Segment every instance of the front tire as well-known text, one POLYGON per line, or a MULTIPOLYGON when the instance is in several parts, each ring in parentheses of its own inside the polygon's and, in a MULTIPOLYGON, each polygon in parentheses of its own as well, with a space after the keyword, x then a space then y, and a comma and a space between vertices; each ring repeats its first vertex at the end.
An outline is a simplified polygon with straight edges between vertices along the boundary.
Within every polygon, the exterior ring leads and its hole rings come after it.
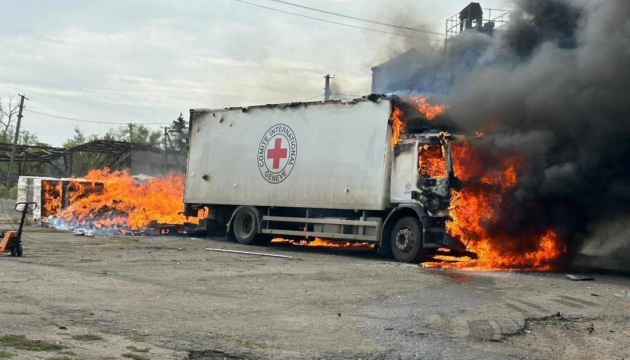
POLYGON ((391 248, 393 256, 398 262, 409 263, 417 263, 421 262, 424 256, 424 251, 423 247, 421 225, 417 218, 411 217, 404 217, 397 221, 393 228, 391 238, 391 248))
POLYGON ((252 208, 244 207, 238 211, 234 218, 234 223, 232 227, 234 237, 238 243, 249 245, 254 245, 256 241, 258 225, 259 220, 256 213, 252 208))
POLYGON ((21 245, 18 245, 16 251, 16 256, 18 257, 22 257, 23 253, 23 249, 21 245))

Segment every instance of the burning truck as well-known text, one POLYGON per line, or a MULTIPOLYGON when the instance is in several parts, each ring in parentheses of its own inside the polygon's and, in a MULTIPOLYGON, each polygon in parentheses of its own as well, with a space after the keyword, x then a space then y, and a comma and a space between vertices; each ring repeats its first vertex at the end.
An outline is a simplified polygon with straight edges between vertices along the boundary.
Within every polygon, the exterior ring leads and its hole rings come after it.
POLYGON ((456 180, 453 171, 451 142, 457 138, 451 133, 429 126, 429 120, 443 112, 445 107, 429 105, 422 97, 414 103, 405 103, 398 97, 373 95, 352 100, 271 105, 222 109, 191 109, 188 159, 184 190, 185 216, 195 216, 200 210, 208 209, 207 219, 201 223, 210 231, 223 233, 243 244, 266 244, 274 238, 317 239, 374 244, 382 255, 392 255, 399 262, 418 262, 427 254, 440 249, 448 249, 455 253, 465 253, 466 248, 462 242, 447 234, 451 187, 456 180), (413 124, 416 131, 410 132, 408 124, 413 124), (404 107, 415 111, 403 111, 404 107))

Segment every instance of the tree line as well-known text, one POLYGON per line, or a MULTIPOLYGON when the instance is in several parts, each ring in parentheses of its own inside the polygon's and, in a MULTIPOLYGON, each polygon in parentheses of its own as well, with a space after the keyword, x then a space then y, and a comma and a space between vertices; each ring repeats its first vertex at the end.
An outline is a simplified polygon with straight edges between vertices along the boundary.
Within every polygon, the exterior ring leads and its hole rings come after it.
MULTIPOLYGON (((153 129, 141 124, 130 123, 114 128, 110 128, 106 133, 101 135, 97 134, 87 135, 77 126, 75 128, 73 137, 63 142, 62 147, 69 148, 95 140, 122 141, 145 145, 150 145, 159 148, 181 153, 185 153, 187 148, 188 124, 181 112, 178 117, 168 126, 166 133, 162 130, 153 129)), ((0 98, 0 143, 13 143, 15 133, 18 111, 18 102, 16 97, 12 96, 5 101, 0 98)), ((36 133, 25 130, 20 130, 18 141, 19 145, 51 146, 51 145, 41 142, 36 133)))
MULTIPOLYGON (((97 140, 130 142, 135 144, 148 145, 165 150, 173 154, 185 155, 187 151, 188 123, 181 113, 176 119, 171 121, 168 127, 159 129, 153 129, 141 124, 128 123, 115 128, 111 128, 104 134, 86 134, 79 126, 75 126, 73 136, 62 143, 62 147, 68 149, 97 140)), ((0 143, 13 144, 18 114, 18 102, 16 97, 10 97, 6 99, 0 99, 0 143)), ((78 152, 73 155, 71 176, 83 176, 90 170, 103 163, 103 154, 78 152)), ((52 146, 41 141, 35 133, 24 130, 20 130, 18 138, 18 144, 32 146, 52 146)), ((42 168, 46 164, 23 164, 28 169, 20 169, 21 173, 43 173, 42 168)), ((0 186, 0 198, 6 197, 10 190, 0 186)), ((8 163, 2 162, 0 166, 0 172, 5 174, 8 170, 8 163)), ((18 174, 16 169, 13 174, 18 174)))

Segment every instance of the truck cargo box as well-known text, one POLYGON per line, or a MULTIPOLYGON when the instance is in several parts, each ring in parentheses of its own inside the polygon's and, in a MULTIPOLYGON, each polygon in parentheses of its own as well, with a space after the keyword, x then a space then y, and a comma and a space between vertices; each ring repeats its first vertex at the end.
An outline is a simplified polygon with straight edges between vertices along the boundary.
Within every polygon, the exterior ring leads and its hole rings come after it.
POLYGON ((359 99, 347 102, 305 103, 211 110, 199 109, 191 111, 189 144, 184 203, 208 204, 321 208, 359 210, 385 210, 389 205, 389 172, 392 153, 391 132, 388 122, 391 111, 390 99, 374 101, 359 99))

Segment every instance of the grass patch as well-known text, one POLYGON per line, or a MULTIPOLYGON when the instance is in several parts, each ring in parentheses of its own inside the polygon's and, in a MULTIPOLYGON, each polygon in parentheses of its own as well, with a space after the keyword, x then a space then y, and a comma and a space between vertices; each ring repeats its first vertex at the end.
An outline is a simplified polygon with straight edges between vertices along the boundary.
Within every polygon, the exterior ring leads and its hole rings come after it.
POLYGON ((129 350, 136 352, 144 353, 148 353, 150 349, 151 348, 138 348, 134 346, 127 346, 126 348, 129 350))
POLYGON ((0 359, 7 359, 12 357, 16 355, 5 351, 0 351, 0 359))
POLYGON ((131 337, 127 337, 127 339, 137 343, 141 343, 145 342, 145 341, 144 337, 140 336, 129 336, 131 337))
POLYGON ((8 315, 29 315, 29 313, 25 311, 8 311, 4 313, 8 315))
POLYGON ((74 360, 76 359, 65 356, 58 356, 60 357, 55 357, 49 358, 46 360, 74 360))
POLYGON ((85 258, 87 259, 79 259, 79 262, 82 263, 87 263, 100 262, 100 260, 85 258))
POLYGON ((72 339, 82 341, 100 341, 104 340, 103 338, 97 335, 91 334, 85 334, 81 335, 76 335, 72 336, 72 339))
POLYGON ((0 337, 0 346, 12 347, 19 350, 36 351, 55 351, 62 350, 64 347, 60 345, 52 343, 47 342, 42 340, 34 340, 28 339, 22 335, 7 335, 0 337))
POLYGON ((266 348, 267 346, 263 344, 249 341, 244 340, 246 341, 239 341, 240 344, 245 347, 252 349, 259 349, 266 348))
POLYGON ((149 358, 141 355, 130 353, 125 353, 121 355, 124 356, 122 357, 129 358, 135 360, 150 360, 149 358))

